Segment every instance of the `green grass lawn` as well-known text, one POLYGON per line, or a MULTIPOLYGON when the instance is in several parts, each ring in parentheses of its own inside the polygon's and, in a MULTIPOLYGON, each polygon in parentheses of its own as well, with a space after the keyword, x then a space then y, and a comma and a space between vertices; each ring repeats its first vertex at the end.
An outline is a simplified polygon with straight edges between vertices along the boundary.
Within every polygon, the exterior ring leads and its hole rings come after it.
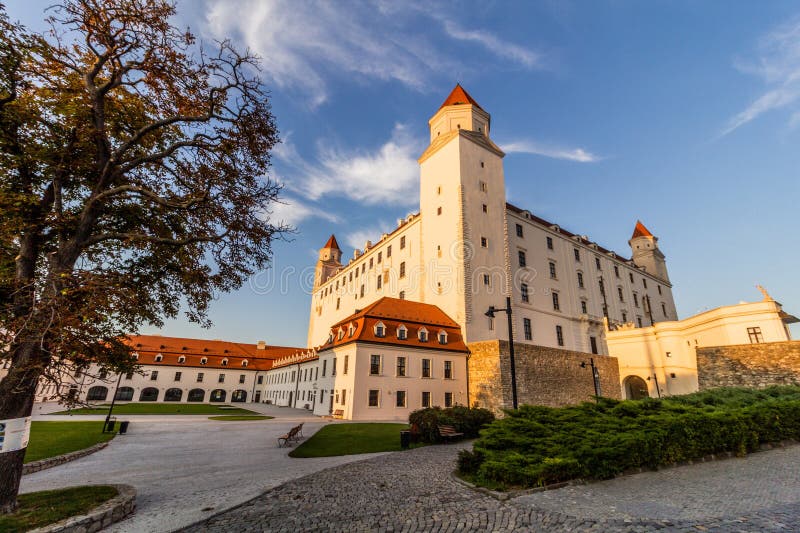
POLYGON ((209 417, 210 420, 229 421, 240 421, 263 420, 267 420, 275 417, 264 415, 222 415, 220 416, 213 416, 209 417))
MULTIPOLYGON (((195 404, 177 403, 144 403, 115 404, 113 411, 113 415, 170 415, 174 414, 181 415, 244 415, 259 414, 253 411, 228 405, 216 405, 199 403, 195 404)), ((105 415, 108 411, 108 405, 99 405, 94 407, 74 409, 70 411, 62 411, 54 414, 93 415, 100 414, 105 415)))
POLYGON ((89 447, 98 443, 108 441, 115 436, 111 433, 102 433, 103 421, 73 422, 57 422, 33 421, 31 427, 30 438, 24 461, 26 463, 60 455, 89 447))
POLYGON ((65 489, 52 490, 23 494, 18 497, 19 509, 10 515, 0 515, 0 531, 11 533, 22 532, 48 525, 69 517, 83 514, 117 495, 117 489, 112 486, 95 486, 73 487, 65 489))
POLYGON ((408 424, 386 423, 344 423, 327 425, 290 452, 290 457, 301 458, 335 456, 400 450, 400 431, 408 428, 408 424))

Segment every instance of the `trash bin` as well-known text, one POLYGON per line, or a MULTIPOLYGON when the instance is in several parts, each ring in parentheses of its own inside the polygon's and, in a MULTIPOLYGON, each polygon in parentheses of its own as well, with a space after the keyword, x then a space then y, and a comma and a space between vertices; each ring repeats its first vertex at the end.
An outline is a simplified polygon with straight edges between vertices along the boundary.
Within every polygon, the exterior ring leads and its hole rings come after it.
POLYGON ((109 420, 108 422, 107 420, 105 431, 108 432, 114 432, 115 425, 116 421, 114 420, 109 420))
POLYGON ((119 434, 126 434, 130 421, 121 421, 120 423, 119 434))
POLYGON ((410 447, 411 433, 410 431, 400 431, 400 441, 401 449, 407 449, 410 447))

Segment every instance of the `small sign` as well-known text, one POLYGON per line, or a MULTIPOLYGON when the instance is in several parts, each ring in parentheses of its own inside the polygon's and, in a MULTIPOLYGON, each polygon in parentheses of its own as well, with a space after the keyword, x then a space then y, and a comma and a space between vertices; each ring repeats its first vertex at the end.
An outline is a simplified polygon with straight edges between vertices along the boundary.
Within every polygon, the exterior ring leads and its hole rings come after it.
POLYGON ((31 416, 23 418, 0 420, 0 453, 6 453, 21 450, 27 447, 29 439, 31 422, 31 416))

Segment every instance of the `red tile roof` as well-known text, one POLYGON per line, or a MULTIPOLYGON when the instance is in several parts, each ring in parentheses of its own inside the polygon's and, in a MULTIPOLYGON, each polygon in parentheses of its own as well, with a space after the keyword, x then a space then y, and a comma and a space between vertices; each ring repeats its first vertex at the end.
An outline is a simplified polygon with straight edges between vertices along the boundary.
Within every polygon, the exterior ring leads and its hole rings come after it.
POLYGON ((366 308, 333 325, 333 340, 318 348, 319 351, 357 341, 429 349, 463 352, 468 352, 459 325, 435 305, 395 298, 383 297, 366 308), (407 327, 406 339, 398 339, 397 330, 401 325, 407 327), (376 335, 375 326, 381 322, 385 327, 385 334, 381 336, 376 335), (440 344, 438 340, 439 331, 445 331, 447 335, 447 344, 440 344), (426 341, 419 340, 419 332, 423 327, 429 333, 426 341), (344 334, 340 337, 339 332, 340 328, 344 334))
POLYGON ((332 234, 327 242, 323 248, 337 249, 338 250, 340 249, 337 241, 335 237, 336 236, 332 234))
POLYGON ((168 337, 156 335, 140 335, 128 337, 128 343, 138 355, 138 363, 171 366, 201 367, 258 370, 266 370, 270 368, 274 359, 297 352, 300 348, 265 345, 261 350, 256 344, 239 343, 226 341, 168 337), (154 360, 158 354, 162 357, 161 361, 154 360), (185 358, 183 363, 177 362, 181 356, 185 358), (248 361, 246 367, 241 365, 244 360, 248 361), (223 360, 227 360, 227 364, 223 365, 223 360), (203 358, 206 362, 202 363, 203 358))
POLYGON ((653 237, 652 233, 643 225, 641 221, 637 220, 637 222, 633 233, 631 239, 639 237, 653 237))
POLYGON ((457 84, 445 101, 440 107, 440 109, 451 105, 471 104, 482 110, 484 109, 463 89, 460 84, 457 84))

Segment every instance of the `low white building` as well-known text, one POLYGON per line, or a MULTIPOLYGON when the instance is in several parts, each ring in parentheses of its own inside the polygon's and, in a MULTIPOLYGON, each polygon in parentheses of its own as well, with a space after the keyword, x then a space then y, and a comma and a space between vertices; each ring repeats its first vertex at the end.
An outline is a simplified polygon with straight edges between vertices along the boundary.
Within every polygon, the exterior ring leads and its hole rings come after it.
POLYGON ((698 391, 698 378, 696 349, 701 347, 789 341, 791 336, 787 325, 799 320, 784 312, 779 304, 764 291, 764 301, 719 307, 681 320, 657 322, 653 326, 639 327, 632 323, 619 325, 605 333, 610 354, 618 359, 622 392, 622 397, 627 399, 692 393, 698 391))
POLYGON ((332 326, 326 343, 316 349, 301 352, 275 360, 264 381, 263 398, 276 404, 311 409, 316 415, 329 415, 354 420, 406 420, 413 410, 431 406, 467 405, 467 350, 459 325, 436 306, 407 300, 384 297, 332 326))

